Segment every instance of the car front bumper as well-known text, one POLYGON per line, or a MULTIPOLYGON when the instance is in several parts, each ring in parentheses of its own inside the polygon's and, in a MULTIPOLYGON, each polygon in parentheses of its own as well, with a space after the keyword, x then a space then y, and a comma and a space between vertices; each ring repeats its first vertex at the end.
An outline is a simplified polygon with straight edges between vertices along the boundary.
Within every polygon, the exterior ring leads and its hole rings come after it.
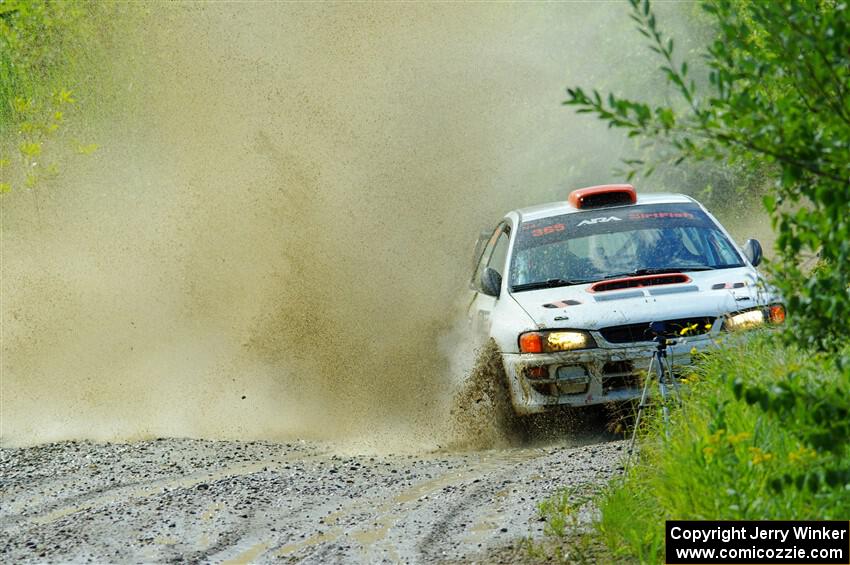
MULTIPOLYGON (((502 358, 510 390, 513 407, 517 414, 524 415, 543 412, 555 406, 583 406, 634 399, 640 396, 645 376, 657 347, 656 343, 643 343, 620 347, 602 347, 578 351, 527 354, 503 353, 502 358), (531 368, 541 368, 545 375, 541 378, 533 378, 528 375, 531 368), (587 384, 582 391, 582 383, 587 384)), ((691 353, 714 347, 717 342, 710 335, 681 339, 666 348, 666 355, 674 369, 691 364, 691 353)))

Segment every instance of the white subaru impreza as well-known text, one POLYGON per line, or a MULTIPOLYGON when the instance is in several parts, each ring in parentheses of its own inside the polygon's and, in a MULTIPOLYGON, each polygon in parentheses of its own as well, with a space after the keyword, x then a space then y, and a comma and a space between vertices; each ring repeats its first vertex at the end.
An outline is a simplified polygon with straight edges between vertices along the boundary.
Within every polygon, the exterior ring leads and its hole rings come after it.
POLYGON ((515 413, 522 415, 537 413, 558 405, 579 406, 632 399, 640 396, 642 379, 656 347, 649 325, 672 340, 666 353, 674 368, 691 362, 691 352, 709 347, 723 331, 784 322, 785 310, 778 295, 755 269, 762 257, 761 245, 751 238, 740 249, 714 217, 703 206, 688 196, 675 194, 637 194, 631 185, 605 185, 574 190, 567 200, 509 212, 493 231, 483 232, 476 246, 468 318, 479 341, 493 340, 501 355, 505 379, 515 413))

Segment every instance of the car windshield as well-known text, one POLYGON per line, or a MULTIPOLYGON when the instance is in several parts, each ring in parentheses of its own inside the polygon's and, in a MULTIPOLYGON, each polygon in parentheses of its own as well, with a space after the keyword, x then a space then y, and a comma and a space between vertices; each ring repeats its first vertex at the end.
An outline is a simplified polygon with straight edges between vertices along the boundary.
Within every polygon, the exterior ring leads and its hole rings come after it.
POLYGON ((714 222, 695 204, 658 204, 601 209, 549 217, 522 223, 514 245, 509 279, 512 291, 586 283, 612 278, 663 272, 688 271, 741 267, 744 263, 734 246, 714 222))

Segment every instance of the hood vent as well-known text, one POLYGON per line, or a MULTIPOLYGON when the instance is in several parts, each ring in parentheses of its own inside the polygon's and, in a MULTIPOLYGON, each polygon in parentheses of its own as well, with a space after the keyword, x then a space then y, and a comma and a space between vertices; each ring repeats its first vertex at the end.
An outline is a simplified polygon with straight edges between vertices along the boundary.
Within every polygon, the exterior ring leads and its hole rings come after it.
POLYGON ((596 295, 593 299, 597 302, 601 302, 634 298, 644 298, 645 296, 644 292, 640 290, 633 290, 635 291, 630 291, 607 295, 596 295))
POLYGON ((699 288, 695 285, 689 285, 687 286, 679 286, 658 288, 650 289, 649 291, 650 295, 656 296, 691 292, 698 292, 699 288))
POLYGON ((601 281, 594 284, 589 288, 589 292, 601 292, 631 288, 663 285, 685 283, 692 281, 687 275, 680 273, 673 273, 671 274, 662 274, 639 276, 601 281))

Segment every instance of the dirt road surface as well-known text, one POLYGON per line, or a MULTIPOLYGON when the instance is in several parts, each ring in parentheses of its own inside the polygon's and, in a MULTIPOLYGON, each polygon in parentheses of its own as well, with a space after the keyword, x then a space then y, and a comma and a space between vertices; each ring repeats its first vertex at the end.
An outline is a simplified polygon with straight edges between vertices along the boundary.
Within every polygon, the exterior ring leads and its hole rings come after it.
POLYGON ((621 466, 625 444, 596 432, 540 445, 483 451, 345 455, 332 445, 299 441, 284 443, 165 439, 133 443, 99 444, 75 441, 0 450, 2 505, 0 509, 0 559, 4 562, 215 562, 219 563, 272 562, 385 562, 428 563, 452 561, 485 561, 526 537, 541 538, 543 528, 535 504, 564 486, 587 492, 599 486, 621 466))

